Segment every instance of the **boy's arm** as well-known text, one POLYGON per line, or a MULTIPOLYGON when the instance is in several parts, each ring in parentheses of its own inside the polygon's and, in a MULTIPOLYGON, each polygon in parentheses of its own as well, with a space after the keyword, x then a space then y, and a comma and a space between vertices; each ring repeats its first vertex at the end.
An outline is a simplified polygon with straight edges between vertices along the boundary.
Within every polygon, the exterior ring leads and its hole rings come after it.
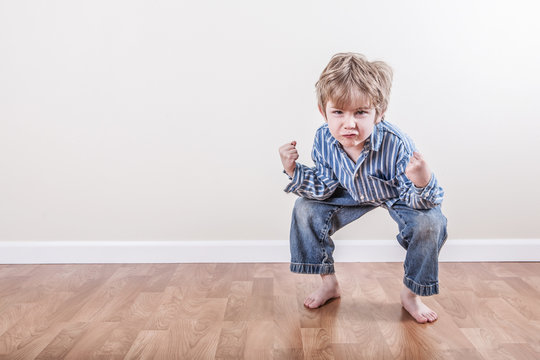
POLYGON ((440 187, 434 174, 430 171, 425 162, 419 153, 408 154, 404 150, 399 159, 396 167, 400 193, 400 199, 405 202, 411 207, 417 209, 429 209, 441 204, 444 196, 444 190, 440 187))
MULTIPOLYGON (((331 196, 334 192, 339 184, 339 182, 335 176, 333 171, 325 162, 319 150, 318 142, 316 137, 312 152, 312 158, 315 166, 311 168, 305 165, 296 162, 292 176, 288 175, 291 181, 284 190, 286 192, 291 192, 299 196, 307 198, 323 200, 331 196)), ((282 171, 287 174, 287 171, 282 171)))

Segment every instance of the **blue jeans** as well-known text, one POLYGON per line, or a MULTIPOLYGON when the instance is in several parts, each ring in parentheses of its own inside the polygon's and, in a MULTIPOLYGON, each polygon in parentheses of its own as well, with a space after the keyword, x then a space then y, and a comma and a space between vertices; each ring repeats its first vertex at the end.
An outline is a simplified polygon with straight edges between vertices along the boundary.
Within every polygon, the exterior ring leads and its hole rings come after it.
MULTIPOLYGON (((356 202, 343 187, 339 187, 330 198, 323 200, 316 200, 299 197, 296 201, 293 212, 291 225, 290 238, 291 261, 290 270, 295 273, 314 274, 331 274, 335 272, 332 254, 335 247, 331 237, 336 231, 370 211, 378 207, 374 205, 362 205, 356 202)), ((447 238, 447 220, 441 211, 440 206, 425 210, 414 209, 399 201, 389 208, 383 204, 399 227, 399 233, 397 239, 400 245, 407 250, 404 266, 404 285, 417 295, 428 296, 439 293, 438 272, 438 255, 447 238)))

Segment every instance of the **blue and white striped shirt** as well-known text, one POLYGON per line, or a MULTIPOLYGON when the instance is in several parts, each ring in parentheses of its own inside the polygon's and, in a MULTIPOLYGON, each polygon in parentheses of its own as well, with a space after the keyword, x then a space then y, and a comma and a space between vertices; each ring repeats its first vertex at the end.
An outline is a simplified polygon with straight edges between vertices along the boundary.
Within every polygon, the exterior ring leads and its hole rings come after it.
POLYGON ((339 185, 345 188, 355 200, 362 204, 380 205, 384 203, 389 207, 399 200, 416 209, 426 209, 434 207, 442 203, 444 192, 433 173, 427 186, 423 188, 418 188, 405 176, 405 169, 415 149, 414 143, 407 135, 394 125, 386 121, 376 124, 370 137, 366 140, 363 151, 356 163, 349 158, 338 141, 331 134, 326 123, 316 131, 312 153, 312 158, 315 166, 311 168, 297 162, 291 182, 284 190, 303 197, 322 200, 330 197, 339 185))

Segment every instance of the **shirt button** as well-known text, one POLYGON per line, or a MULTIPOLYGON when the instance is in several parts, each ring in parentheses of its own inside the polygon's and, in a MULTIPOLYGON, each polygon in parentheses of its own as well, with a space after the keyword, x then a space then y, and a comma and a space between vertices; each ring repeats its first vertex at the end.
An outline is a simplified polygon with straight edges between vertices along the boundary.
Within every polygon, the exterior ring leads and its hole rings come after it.
POLYGON ((364 196, 362 195, 360 195, 360 199, 363 200, 364 200, 364 196))

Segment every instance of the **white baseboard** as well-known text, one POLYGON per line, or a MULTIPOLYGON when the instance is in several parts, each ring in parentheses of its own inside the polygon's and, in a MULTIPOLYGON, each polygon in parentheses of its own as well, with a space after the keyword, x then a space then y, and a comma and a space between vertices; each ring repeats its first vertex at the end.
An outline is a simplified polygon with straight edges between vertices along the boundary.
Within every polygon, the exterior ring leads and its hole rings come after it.
MULTIPOLYGON (((0 241, 0 264, 90 263, 194 263, 217 262, 290 262, 289 241, 277 240, 203 241, 0 241)), ((508 239, 454 240, 449 239, 440 251, 439 262, 506 261, 540 261, 540 239, 508 239)), ((406 252, 395 240, 336 240, 334 258, 336 262, 403 262, 406 252)))

